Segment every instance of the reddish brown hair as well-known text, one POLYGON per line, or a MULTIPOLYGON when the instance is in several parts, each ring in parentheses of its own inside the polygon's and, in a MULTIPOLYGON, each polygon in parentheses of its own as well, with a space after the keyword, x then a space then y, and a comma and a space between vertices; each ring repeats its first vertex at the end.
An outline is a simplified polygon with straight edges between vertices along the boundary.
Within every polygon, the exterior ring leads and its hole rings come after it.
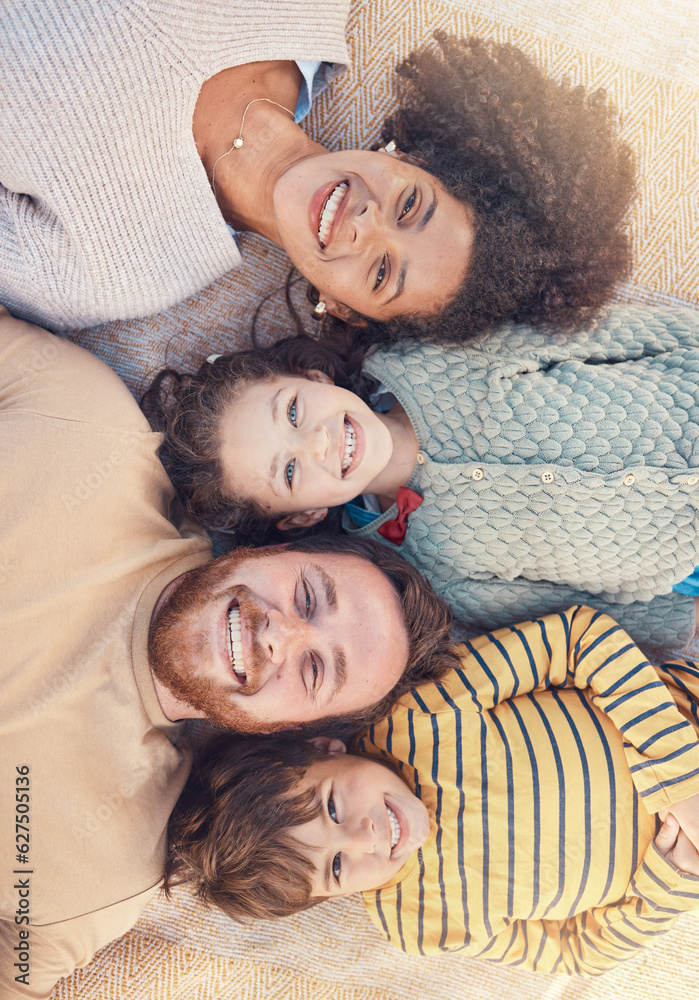
POLYGON ((323 901, 311 896, 313 866, 289 831, 319 815, 320 807, 313 790, 293 793, 311 763, 326 756, 310 744, 284 735, 236 738, 225 736, 215 738, 202 752, 171 816, 163 887, 168 896, 174 886, 188 883, 203 902, 215 905, 234 919, 276 918, 290 915, 323 901))

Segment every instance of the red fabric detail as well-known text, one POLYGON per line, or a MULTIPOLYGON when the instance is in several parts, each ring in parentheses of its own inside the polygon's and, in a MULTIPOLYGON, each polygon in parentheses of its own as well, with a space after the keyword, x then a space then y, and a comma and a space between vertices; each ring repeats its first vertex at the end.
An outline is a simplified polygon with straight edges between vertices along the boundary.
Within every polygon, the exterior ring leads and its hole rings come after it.
POLYGON ((378 528, 378 532, 387 540, 399 546, 403 543, 406 532, 408 515, 418 508, 423 501, 422 497, 416 492, 406 487, 400 487, 397 492, 396 501, 398 512, 398 516, 387 521, 378 528))

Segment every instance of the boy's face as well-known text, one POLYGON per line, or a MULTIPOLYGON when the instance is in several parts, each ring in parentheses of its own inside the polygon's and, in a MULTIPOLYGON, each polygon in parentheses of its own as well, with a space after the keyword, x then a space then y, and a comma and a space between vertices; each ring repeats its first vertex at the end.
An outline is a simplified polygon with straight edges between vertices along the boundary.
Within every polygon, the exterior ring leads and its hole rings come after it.
POLYGON ((428 810, 393 770, 371 759, 334 752, 308 768, 298 790, 314 788, 321 805, 321 813, 311 821, 294 828, 290 833, 306 848, 308 857, 315 867, 312 896, 317 897, 335 897, 380 887, 392 879, 408 859, 428 838, 430 823, 428 810))

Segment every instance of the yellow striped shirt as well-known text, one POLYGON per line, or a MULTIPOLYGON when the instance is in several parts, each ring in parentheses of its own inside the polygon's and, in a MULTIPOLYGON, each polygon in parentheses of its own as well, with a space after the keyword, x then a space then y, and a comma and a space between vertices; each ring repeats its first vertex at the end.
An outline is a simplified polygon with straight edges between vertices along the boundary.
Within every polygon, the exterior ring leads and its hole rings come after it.
POLYGON ((683 660, 656 670, 612 619, 589 608, 578 608, 489 634, 461 646, 462 668, 451 671, 445 680, 413 690, 400 701, 393 715, 372 728, 358 742, 358 750, 392 763, 430 810, 431 830, 428 840, 387 887, 363 894, 371 917, 391 942, 411 953, 430 954, 452 951, 544 972, 596 973, 626 959, 669 927, 679 912, 699 906, 699 880, 675 870, 653 847, 656 825, 654 811, 699 792, 699 716, 699 669, 683 660))

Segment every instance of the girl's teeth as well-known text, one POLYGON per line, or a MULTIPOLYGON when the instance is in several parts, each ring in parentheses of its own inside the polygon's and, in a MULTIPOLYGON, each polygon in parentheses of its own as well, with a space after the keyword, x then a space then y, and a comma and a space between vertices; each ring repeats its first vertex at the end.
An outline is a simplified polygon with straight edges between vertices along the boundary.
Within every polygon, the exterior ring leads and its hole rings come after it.
POLYGON ((333 224, 337 209, 345 194, 349 185, 345 182, 340 182, 335 188, 326 202, 321 213, 318 233, 318 237, 321 244, 324 247, 331 230, 333 224))
POLYGON ((395 815, 388 805, 386 805, 388 815, 391 828, 391 851, 396 845, 400 838, 401 830, 400 825, 395 815))
POLYGON ((342 467, 342 474, 344 475, 349 467, 355 454, 356 446, 356 434, 351 424, 345 419, 344 425, 345 427, 345 444, 342 467))

